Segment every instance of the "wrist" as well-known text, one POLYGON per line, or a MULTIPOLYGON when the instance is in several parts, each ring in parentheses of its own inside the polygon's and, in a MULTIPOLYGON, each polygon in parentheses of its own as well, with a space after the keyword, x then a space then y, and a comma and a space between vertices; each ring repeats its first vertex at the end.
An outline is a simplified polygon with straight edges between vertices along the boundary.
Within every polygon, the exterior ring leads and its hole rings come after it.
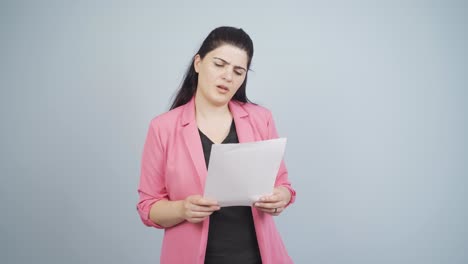
POLYGON ((185 215, 185 200, 179 200, 175 202, 176 212, 177 212, 176 215, 181 221, 186 220, 185 215))

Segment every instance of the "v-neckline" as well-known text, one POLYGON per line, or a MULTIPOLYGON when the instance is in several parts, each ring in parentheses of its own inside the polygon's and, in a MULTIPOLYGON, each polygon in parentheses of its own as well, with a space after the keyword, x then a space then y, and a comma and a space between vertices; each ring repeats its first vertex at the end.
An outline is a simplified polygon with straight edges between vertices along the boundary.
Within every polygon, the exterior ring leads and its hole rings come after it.
MULTIPOLYGON (((221 143, 218 144, 224 144, 230 137, 233 131, 235 123, 234 124, 234 119, 232 119, 230 127, 228 133, 221 143)), ((219 143, 214 143, 211 139, 198 128, 199 133, 204 137, 212 144, 217 144, 219 143)))

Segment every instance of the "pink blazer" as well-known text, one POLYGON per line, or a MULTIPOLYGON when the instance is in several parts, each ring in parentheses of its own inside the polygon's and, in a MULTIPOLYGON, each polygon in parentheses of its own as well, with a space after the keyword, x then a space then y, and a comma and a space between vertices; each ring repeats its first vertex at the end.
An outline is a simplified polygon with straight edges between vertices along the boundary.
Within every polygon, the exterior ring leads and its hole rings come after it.
MULTIPOLYGON (((188 103, 154 118, 150 124, 142 156, 140 183, 138 188, 139 198, 137 209, 144 224, 151 227, 163 228, 150 220, 149 213, 152 204, 162 199, 175 200, 181 200, 190 195, 198 194, 203 195, 205 180, 207 173, 202 146, 195 118, 195 111, 194 98, 188 103)), ((165 229, 161 254, 160 263, 165 264, 204 264, 208 233, 209 217, 201 223, 195 224, 185 221, 175 226, 165 229)), ((249 103, 243 104, 233 100, 228 104, 236 126, 239 142, 248 142, 271 139, 278 137, 274 122, 270 111, 262 107, 249 103)), ((292 263, 276 227, 272 216, 264 213, 252 207, 253 218, 261 256, 263 264, 283 264, 292 263)), ((290 190, 292 197, 290 204, 294 202, 296 195, 288 180, 288 174, 283 161, 277 176, 275 186, 284 186, 290 190)))

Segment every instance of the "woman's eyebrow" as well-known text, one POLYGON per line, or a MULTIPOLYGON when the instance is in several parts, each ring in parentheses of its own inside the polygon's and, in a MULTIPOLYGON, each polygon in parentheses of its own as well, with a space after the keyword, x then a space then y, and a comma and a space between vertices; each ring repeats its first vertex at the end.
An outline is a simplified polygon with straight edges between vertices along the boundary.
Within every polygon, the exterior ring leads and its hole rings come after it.
MULTIPOLYGON (((229 65, 232 64, 227 61, 221 58, 217 57, 212 57, 215 59, 216 59, 220 60, 229 65)), ((243 69, 241 70, 247 71, 246 69, 240 66, 235 65, 234 68, 243 69)))

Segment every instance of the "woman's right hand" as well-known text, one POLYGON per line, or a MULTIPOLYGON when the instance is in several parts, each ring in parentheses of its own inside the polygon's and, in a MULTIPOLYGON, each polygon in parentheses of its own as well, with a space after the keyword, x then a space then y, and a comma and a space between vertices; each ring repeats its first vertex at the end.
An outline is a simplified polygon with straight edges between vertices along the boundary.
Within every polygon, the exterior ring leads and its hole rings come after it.
POLYGON ((202 221, 207 217, 211 215, 215 211, 220 210, 220 207, 217 201, 212 200, 204 198, 200 195, 192 195, 184 199, 182 205, 182 217, 189 222, 194 223, 198 223, 202 221))

